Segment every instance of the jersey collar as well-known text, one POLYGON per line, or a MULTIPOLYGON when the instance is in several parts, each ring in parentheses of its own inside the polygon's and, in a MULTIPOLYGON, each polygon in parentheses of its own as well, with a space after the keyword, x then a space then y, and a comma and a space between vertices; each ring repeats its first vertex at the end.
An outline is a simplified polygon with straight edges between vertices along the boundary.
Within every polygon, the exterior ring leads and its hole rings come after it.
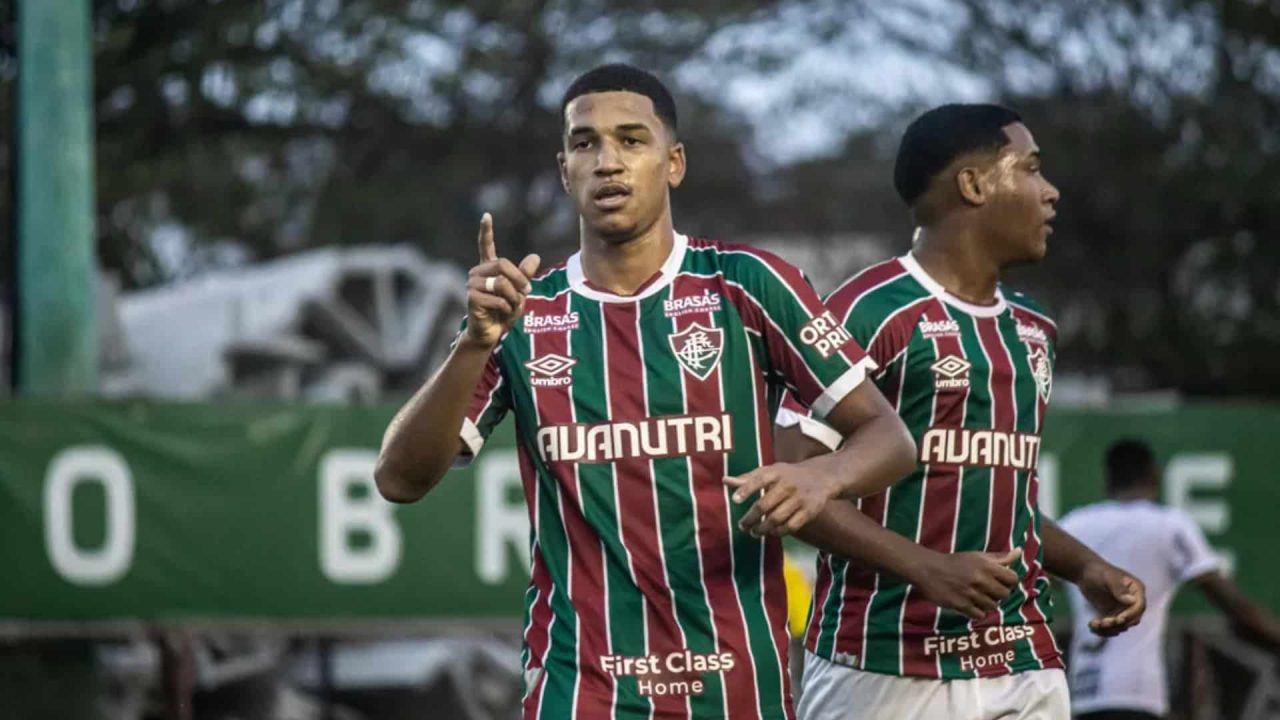
POLYGON ((581 251, 575 253, 567 259, 566 266, 567 278, 571 289, 576 293, 589 299, 601 302, 618 303, 635 302, 653 295, 670 285, 683 263, 688 246, 688 237, 682 234, 674 233, 672 250, 657 274, 634 295, 618 295, 593 286, 586 280, 581 263, 581 251))
POLYGON ((1007 308, 1007 304, 999 285, 995 291, 996 303, 989 305, 979 305, 968 302, 951 294, 937 281, 928 274, 914 257, 909 250, 905 255, 901 256, 899 260, 906 270, 924 287, 932 294, 945 303, 975 317, 995 317, 1004 313, 1007 308))

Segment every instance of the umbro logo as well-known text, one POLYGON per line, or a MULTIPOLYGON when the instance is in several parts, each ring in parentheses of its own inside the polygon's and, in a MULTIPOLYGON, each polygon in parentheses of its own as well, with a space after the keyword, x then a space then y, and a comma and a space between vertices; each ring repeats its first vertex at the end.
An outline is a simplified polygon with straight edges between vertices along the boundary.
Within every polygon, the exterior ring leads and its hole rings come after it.
POLYGON ((957 355, 946 355, 932 364, 931 369, 935 375, 935 391, 965 389, 969 388, 969 372, 972 364, 957 355))
POLYGON ((532 386, 541 387, 554 387, 567 386, 572 382, 571 371, 578 361, 574 358, 567 357, 552 353, 537 358, 524 363, 525 367, 531 371, 529 381, 532 386))

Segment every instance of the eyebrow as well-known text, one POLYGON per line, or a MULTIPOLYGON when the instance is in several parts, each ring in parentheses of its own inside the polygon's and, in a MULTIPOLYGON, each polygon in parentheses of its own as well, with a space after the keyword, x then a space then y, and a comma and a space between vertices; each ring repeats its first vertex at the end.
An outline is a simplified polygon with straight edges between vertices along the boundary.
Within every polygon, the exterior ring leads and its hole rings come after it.
MULTIPOLYGON (((639 131, 652 132, 648 125, 641 123, 626 123, 615 127, 614 130, 620 132, 634 132, 639 131)), ((595 127, 589 126, 577 126, 571 128, 568 134, 570 137, 574 136, 597 133, 599 131, 595 127)))

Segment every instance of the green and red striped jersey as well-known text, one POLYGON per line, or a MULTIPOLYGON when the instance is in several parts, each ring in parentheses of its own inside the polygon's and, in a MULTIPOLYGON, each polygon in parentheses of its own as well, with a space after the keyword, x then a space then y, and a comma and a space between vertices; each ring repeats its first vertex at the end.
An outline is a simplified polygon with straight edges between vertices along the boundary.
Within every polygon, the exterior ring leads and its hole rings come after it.
POLYGON ((734 506, 722 479, 772 462, 772 421, 783 393, 790 391, 822 417, 875 367, 823 304, 798 270, 765 251, 677 235, 672 252, 658 274, 632 296, 612 295, 585 280, 578 255, 534 279, 524 315, 494 349, 460 434, 473 456, 505 413, 515 414, 521 473, 531 521, 531 580, 525 602, 525 718, 756 718, 793 718, 787 670, 787 618, 781 544, 775 539, 756 539, 736 528, 749 503, 734 506))
MULTIPOLYGON (((995 305, 975 306, 951 295, 908 254, 867 268, 829 296, 827 306, 879 366, 872 378, 913 433, 919 453, 917 470, 884 492, 860 500, 861 511, 886 527, 941 552, 1022 550, 1014 567, 1021 581, 996 611, 979 622, 927 602, 918 591, 896 578, 872 572, 840 556, 819 554, 817 579, 805 647, 822 658, 868 671, 903 676, 938 678, 986 677, 1063 665, 1051 628, 1050 582, 1043 568, 1036 468, 1042 423, 1050 394, 1055 356, 1056 328, 1045 312, 1024 295, 998 289, 995 305)), ((788 398, 777 419, 785 426, 800 421, 806 434, 834 447, 840 440, 788 398)))

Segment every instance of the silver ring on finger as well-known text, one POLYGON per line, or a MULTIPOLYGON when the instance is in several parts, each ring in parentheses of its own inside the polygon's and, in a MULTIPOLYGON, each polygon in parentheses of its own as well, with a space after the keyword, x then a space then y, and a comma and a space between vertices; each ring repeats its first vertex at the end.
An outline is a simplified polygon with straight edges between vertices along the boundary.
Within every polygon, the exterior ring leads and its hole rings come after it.
POLYGON ((493 293, 495 288, 496 280, 497 280, 496 276, 489 276, 485 278, 484 287, 485 291, 489 293, 493 293))

